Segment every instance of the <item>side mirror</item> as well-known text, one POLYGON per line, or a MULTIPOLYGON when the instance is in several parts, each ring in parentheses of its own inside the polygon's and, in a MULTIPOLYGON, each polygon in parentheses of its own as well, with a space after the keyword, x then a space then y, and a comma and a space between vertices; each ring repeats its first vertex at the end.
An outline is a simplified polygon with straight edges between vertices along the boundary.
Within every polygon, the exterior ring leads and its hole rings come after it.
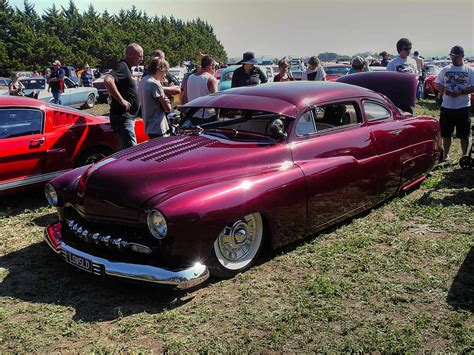
POLYGON ((270 124, 270 132, 274 139, 283 139, 287 137, 287 135, 284 131, 284 124, 282 120, 280 119, 274 119, 270 124))

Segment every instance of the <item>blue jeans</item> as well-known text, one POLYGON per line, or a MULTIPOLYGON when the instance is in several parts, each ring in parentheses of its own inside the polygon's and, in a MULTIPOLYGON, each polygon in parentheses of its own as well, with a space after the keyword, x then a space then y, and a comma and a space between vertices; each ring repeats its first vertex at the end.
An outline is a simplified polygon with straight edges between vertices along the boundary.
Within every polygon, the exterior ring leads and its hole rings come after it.
POLYGON ((135 118, 127 113, 122 115, 118 115, 111 113, 110 118, 111 126, 116 136, 119 143, 119 149, 123 149, 131 147, 137 145, 137 141, 135 131, 135 118))
POLYGON ((53 99, 53 103, 62 105, 61 96, 61 92, 59 91, 52 91, 53 99))
POLYGON ((418 99, 422 99, 424 96, 424 84, 423 80, 419 80, 418 83, 416 93, 416 98, 418 99))

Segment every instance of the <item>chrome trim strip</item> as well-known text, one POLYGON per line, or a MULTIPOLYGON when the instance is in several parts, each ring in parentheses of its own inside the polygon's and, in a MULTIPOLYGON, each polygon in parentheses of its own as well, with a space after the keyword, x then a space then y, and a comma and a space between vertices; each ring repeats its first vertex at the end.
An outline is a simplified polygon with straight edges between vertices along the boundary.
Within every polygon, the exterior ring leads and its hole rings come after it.
POLYGON ((0 182, 0 191, 22 186, 39 183, 48 181, 72 169, 69 169, 53 172, 45 174, 41 174, 20 178, 13 180, 15 181, 0 182))
MULTIPOLYGON (((68 245, 61 240, 58 249, 51 248, 57 253, 61 253, 64 260, 67 261, 67 252, 85 259, 92 263, 92 273, 98 275, 106 275, 153 283, 170 286, 181 290, 190 288, 200 284, 209 278, 209 272, 206 266, 197 262, 191 267, 185 269, 177 270, 166 269, 153 266, 112 261, 89 254, 81 251, 68 245)), ((44 237, 48 245, 52 247, 46 227, 44 237)), ((78 266, 75 266, 81 270, 86 271, 78 266)))

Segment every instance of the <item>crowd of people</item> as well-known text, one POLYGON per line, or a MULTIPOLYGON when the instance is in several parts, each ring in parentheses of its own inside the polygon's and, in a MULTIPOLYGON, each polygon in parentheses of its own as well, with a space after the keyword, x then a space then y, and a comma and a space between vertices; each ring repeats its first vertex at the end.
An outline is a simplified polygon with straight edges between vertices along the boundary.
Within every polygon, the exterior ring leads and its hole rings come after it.
MULTIPOLYGON (((185 75, 181 83, 177 82, 175 77, 168 72, 170 68, 163 50, 157 49, 151 55, 151 60, 146 66, 146 72, 137 85, 131 69, 142 62, 144 57, 143 48, 135 42, 127 46, 124 56, 112 72, 103 78, 110 97, 110 122, 122 149, 137 144, 134 127, 134 120, 141 113, 145 123, 145 132, 152 138, 167 136, 172 131, 166 115, 174 110, 173 96, 179 95, 182 104, 200 97, 217 92, 218 84, 215 73, 219 63, 210 55, 203 55, 197 68, 185 75)), ((449 155, 454 129, 461 142, 462 155, 467 155, 471 130, 471 123, 469 115, 470 94, 474 92, 474 68, 464 63, 464 49, 460 46, 454 46, 449 53, 452 63, 442 69, 435 81, 436 90, 443 95, 440 116, 440 124, 445 156, 449 155)), ((390 60, 387 51, 380 52, 381 61, 379 65, 386 66, 386 70, 419 76, 419 86, 423 84, 423 73, 424 61, 416 50, 411 58, 412 42, 406 38, 401 38, 396 44, 398 56, 390 60)), ((231 88, 267 83, 267 77, 260 68, 254 52, 245 52, 238 68, 233 72, 231 88)), ((64 89, 64 80, 65 72, 57 59, 53 64, 53 68, 45 75, 56 103, 61 103, 61 94, 64 89)), ((326 81, 326 73, 317 56, 311 56, 307 63, 307 67, 303 66, 302 80, 315 81, 326 81)), ((295 81, 291 71, 291 63, 284 57, 278 63, 278 74, 274 77, 273 82, 295 81)), ((371 71, 368 61, 360 56, 354 56, 351 61, 351 67, 348 74, 371 71)), ((82 86, 92 86, 93 76, 87 64, 79 77, 82 86)), ((14 74, 9 89, 12 95, 22 91, 22 84, 14 74)), ((413 114, 413 107, 403 108, 413 114)), ((420 98, 419 89, 416 98, 420 98)))

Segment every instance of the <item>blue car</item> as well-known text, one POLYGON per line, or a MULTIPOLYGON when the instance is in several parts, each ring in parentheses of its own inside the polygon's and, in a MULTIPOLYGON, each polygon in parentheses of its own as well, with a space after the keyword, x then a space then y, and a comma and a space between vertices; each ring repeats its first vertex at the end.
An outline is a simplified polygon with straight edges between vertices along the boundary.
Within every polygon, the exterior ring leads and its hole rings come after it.
MULTIPOLYGON (((228 67, 222 72, 220 80, 218 86, 218 91, 224 91, 231 88, 233 74, 235 70, 241 66, 242 65, 233 65, 228 67)), ((269 82, 273 81, 273 75, 274 77, 273 69, 271 65, 267 66, 261 65, 257 65, 263 72, 266 75, 269 82)))

